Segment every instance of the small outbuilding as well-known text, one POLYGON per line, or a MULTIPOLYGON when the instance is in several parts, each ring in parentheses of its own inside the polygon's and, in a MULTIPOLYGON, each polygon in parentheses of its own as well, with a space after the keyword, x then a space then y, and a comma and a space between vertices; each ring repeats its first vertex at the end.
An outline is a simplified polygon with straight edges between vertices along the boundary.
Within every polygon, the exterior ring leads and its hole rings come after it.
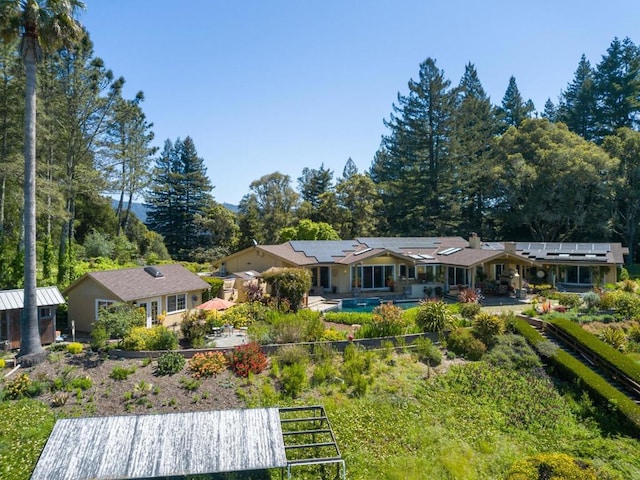
POLYGON ((290 478, 292 467, 319 464, 336 464, 340 478, 345 479, 345 469, 323 406, 307 407, 244 409, 161 414, 58 419, 31 476, 31 480, 60 480, 65 479, 86 480, 175 478, 232 472, 252 472, 279 469, 290 478))
POLYGON ((146 311, 147 327, 160 323, 170 328, 175 328, 181 323, 184 312, 201 304, 203 291, 209 290, 209 284, 180 264, 168 264, 116 270, 91 272, 86 274, 62 292, 68 297, 68 317, 70 322, 75 322, 76 331, 90 332, 93 324, 98 318, 98 313, 101 308, 106 308, 111 304, 121 302, 128 303, 141 307, 146 311))
MULTIPOLYGON (((24 290, 19 289, 0 291, 0 345, 6 349, 20 349, 21 336, 20 321, 24 307, 24 290)), ((41 343, 45 345, 55 342, 56 336, 56 308, 66 302, 56 286, 37 288, 36 294, 41 343)))

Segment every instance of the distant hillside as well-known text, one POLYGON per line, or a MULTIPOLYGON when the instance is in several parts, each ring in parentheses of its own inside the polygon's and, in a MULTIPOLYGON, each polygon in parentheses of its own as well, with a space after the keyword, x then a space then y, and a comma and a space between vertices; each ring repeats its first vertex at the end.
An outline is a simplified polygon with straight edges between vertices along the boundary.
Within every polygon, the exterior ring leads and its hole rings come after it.
MULTIPOLYGON (((144 223, 147 217, 145 205, 142 203, 132 202, 131 211, 144 223)), ((239 206, 227 203, 222 203, 222 205, 234 213, 238 213, 238 207, 239 206)), ((112 205, 114 209, 117 208, 118 200, 112 198, 112 205)), ((126 202, 125 207, 126 209, 126 202)))

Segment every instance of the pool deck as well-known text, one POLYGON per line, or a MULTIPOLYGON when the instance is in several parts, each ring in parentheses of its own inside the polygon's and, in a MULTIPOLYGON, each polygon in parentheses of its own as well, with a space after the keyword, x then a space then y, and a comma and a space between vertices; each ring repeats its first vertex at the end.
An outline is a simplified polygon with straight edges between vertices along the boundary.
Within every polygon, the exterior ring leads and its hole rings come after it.
MULTIPOLYGON (((482 308, 493 312, 510 311, 518 311, 529 307, 530 299, 520 299, 510 296, 486 296, 482 301, 482 308)), ((322 296, 309 296, 307 308, 313 311, 325 312, 335 309, 340 300, 344 298, 352 299, 355 297, 347 297, 334 294, 322 296)), ((419 301, 422 299, 404 297, 403 295, 391 292, 371 292, 371 295, 364 295, 357 297, 362 299, 371 298, 379 298, 383 301, 419 301)), ((445 298, 445 301, 451 302, 456 301, 451 298, 445 298)))

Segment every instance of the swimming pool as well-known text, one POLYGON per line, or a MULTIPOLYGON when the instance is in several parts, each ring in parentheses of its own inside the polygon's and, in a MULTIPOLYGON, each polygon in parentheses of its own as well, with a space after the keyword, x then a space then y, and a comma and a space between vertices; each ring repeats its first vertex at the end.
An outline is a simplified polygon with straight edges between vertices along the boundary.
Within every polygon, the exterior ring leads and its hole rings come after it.
POLYGON ((353 298, 341 299, 335 311, 352 312, 372 312, 375 308, 383 303, 391 301, 397 306, 403 309, 406 309, 414 307, 418 305, 420 301, 406 300, 384 300, 378 297, 373 297, 369 298, 353 298))

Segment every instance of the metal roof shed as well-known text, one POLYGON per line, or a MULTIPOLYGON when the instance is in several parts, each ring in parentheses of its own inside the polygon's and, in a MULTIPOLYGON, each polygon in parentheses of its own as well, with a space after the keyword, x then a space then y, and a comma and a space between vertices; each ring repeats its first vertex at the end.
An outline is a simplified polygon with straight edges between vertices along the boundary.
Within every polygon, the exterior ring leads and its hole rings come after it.
POLYGON ((92 479, 96 480, 171 477, 227 472, 287 468, 287 461, 278 408, 268 408, 143 415, 78 418, 61 419, 57 421, 32 475, 31 480, 92 479))

